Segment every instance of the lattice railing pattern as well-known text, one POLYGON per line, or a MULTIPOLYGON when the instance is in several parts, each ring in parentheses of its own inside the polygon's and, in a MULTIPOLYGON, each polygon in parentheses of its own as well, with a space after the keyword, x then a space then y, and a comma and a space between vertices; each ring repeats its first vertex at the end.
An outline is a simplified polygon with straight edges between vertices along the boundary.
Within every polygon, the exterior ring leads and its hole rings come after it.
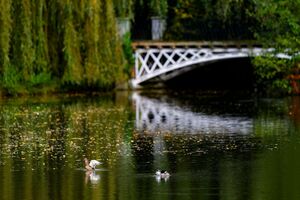
MULTIPOLYGON (((207 48, 202 49, 192 48, 187 49, 183 48, 178 48, 174 49, 140 49, 136 50, 136 57, 135 70, 136 79, 140 79, 141 82, 161 73, 188 65, 211 60, 216 59, 235 57, 244 57, 249 55, 250 51, 246 48, 242 49, 233 48, 227 49, 222 48, 216 49, 211 49, 207 48)), ((256 49, 257 52, 261 49, 256 49)))
POLYGON ((189 50, 181 49, 150 49, 148 50, 138 50, 136 53, 137 60, 136 77, 137 78, 147 74, 152 73, 155 71, 164 69, 169 67, 173 65, 179 64, 183 62, 189 61, 211 56, 211 52, 206 50, 188 49, 189 50))

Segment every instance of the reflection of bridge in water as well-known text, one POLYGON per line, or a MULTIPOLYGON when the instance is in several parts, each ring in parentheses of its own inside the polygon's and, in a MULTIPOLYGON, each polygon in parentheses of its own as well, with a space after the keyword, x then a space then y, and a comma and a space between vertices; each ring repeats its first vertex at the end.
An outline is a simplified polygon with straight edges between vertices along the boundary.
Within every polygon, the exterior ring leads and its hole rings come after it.
POLYGON ((136 108, 136 126, 137 130, 151 132, 151 133, 158 132, 178 133, 207 134, 251 134, 253 129, 253 122, 251 118, 245 117, 225 115, 211 115, 209 114, 192 112, 192 111, 186 108, 182 108, 173 104, 141 96, 135 93, 133 96, 136 108))

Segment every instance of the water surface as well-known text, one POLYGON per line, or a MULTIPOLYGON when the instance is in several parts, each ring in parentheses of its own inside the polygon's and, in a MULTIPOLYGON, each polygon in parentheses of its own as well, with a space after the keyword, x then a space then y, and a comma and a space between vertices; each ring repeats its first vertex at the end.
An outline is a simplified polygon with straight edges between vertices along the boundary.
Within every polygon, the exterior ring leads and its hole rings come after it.
POLYGON ((300 199, 300 162, 298 157, 300 153, 300 110, 299 97, 268 99, 256 98, 246 95, 235 95, 224 93, 178 93, 129 94, 119 93, 114 95, 87 97, 49 97, 29 99, 13 99, 1 101, 0 128, 0 199, 121 199, 254 199, 300 199), (96 159, 104 163, 94 173, 84 171, 83 157, 96 159), (154 176, 156 169, 167 169, 172 175, 167 179, 161 179, 154 176))

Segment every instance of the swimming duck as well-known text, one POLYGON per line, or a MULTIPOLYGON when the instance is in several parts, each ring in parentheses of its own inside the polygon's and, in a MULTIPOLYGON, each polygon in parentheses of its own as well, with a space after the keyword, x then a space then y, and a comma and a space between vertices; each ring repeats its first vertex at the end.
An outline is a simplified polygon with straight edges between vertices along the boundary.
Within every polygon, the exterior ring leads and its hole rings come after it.
POLYGON ((156 176, 157 177, 165 179, 169 178, 170 174, 165 170, 157 170, 155 174, 156 176))
POLYGON ((85 165, 85 169, 89 171, 95 170, 96 166, 102 164, 102 163, 96 160, 92 160, 89 162, 90 161, 86 158, 84 158, 85 165))

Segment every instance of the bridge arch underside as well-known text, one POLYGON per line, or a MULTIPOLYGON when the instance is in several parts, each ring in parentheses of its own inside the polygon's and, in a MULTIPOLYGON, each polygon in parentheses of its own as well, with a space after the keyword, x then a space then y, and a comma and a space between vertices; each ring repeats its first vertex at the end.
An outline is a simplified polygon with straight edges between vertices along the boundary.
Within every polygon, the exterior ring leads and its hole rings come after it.
POLYGON ((191 65, 172 71, 166 73, 148 80, 139 84, 145 87, 149 86, 151 87, 155 86, 172 88, 193 89, 254 89, 254 72, 250 57, 242 57, 240 58, 235 58, 216 60, 191 65))

